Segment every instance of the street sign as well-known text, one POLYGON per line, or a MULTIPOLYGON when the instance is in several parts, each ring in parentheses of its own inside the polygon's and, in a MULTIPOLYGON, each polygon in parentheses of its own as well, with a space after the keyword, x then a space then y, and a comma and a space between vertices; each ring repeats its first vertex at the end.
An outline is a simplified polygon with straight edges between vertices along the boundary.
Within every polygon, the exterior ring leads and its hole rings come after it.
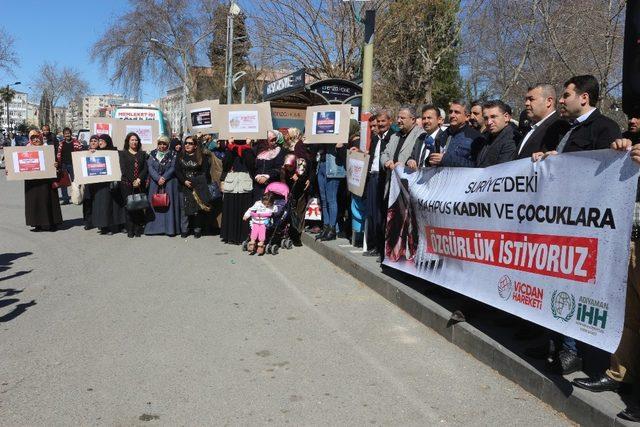
POLYGON ((263 97, 264 100, 269 100, 278 97, 295 90, 304 87, 305 83, 305 69, 300 69, 291 74, 269 83, 264 86, 263 97))

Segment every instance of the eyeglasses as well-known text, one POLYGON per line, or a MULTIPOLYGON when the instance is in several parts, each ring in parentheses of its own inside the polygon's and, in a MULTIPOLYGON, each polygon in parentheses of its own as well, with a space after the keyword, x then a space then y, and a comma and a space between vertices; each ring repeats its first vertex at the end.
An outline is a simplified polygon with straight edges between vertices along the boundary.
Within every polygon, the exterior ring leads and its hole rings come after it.
POLYGON ((185 145, 195 145, 195 142, 189 141, 188 141, 183 144, 185 145))
POLYGON ((40 136, 34 135, 29 138, 32 140, 36 139, 36 140, 40 138, 38 137, 40 136))
POLYGON ((168 143, 164 142, 158 142, 157 145, 168 145, 168 143))

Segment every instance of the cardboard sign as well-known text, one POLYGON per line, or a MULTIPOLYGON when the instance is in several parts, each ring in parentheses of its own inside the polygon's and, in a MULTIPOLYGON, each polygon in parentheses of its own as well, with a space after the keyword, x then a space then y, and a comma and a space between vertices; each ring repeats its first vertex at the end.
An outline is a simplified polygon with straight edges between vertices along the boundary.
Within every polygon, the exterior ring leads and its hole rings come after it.
POLYGON ((305 123, 305 143, 316 144, 324 143, 328 144, 347 143, 349 130, 349 123, 351 112, 351 105, 324 105, 322 106, 316 106, 307 108, 307 113, 305 123))
POLYGON ((370 155, 360 152, 354 152, 348 151, 347 156, 346 174, 348 189, 350 192, 357 196, 362 197, 365 188, 370 155))
POLYGON ((57 173, 54 165, 55 161, 54 146, 45 145, 44 146, 6 147, 4 149, 7 176, 7 180, 25 180, 55 178, 57 173))
POLYGON ((129 121, 124 124, 124 135, 122 138, 122 145, 124 145, 124 139, 128 133, 133 132, 137 134, 140 138, 142 150, 149 151, 156 148, 156 142, 159 136, 159 126, 157 121, 129 121))
POLYGON ((72 153, 72 160, 74 172, 74 182, 80 184, 87 184, 103 182, 119 181, 121 178, 121 172, 118 151, 112 150, 98 150, 93 153, 89 151, 80 151, 72 153))
POLYGON ((189 123, 188 129, 190 133, 194 133, 199 132, 205 134, 215 133, 214 126, 214 107, 219 104, 219 100, 207 100, 195 103, 187 104, 186 108, 186 112, 189 123))
POLYGON ((257 104, 242 104, 220 105, 215 106, 213 114, 216 119, 213 121, 214 129, 218 134, 219 139, 226 140, 230 138, 241 139, 249 138, 255 140, 267 138, 267 131, 273 129, 271 110, 269 101, 257 104))
MULTIPOLYGON (((91 117, 89 120, 89 127, 91 134, 95 134, 99 135, 104 134, 108 134, 113 139, 115 134, 116 128, 116 124, 121 120, 114 119, 110 117, 91 117)), ((114 142, 115 145, 115 139, 114 142)))

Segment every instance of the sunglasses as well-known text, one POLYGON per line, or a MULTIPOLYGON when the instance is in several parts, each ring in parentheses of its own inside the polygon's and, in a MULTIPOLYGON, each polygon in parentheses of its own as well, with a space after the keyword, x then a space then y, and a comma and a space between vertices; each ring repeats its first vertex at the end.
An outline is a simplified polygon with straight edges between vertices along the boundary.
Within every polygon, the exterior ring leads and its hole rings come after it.
POLYGON ((157 145, 169 145, 168 143, 164 142, 158 142, 157 145))
POLYGON ((195 145, 195 142, 187 141, 189 142, 185 142, 184 145, 195 145))
POLYGON ((40 139, 40 137, 35 135, 34 135, 29 138, 32 140, 36 139, 40 139))

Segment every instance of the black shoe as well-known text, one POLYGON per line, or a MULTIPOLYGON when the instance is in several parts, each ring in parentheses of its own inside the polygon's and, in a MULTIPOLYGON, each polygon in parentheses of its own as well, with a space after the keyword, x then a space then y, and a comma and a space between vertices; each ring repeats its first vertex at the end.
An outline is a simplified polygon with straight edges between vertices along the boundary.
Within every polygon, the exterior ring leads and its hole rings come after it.
POLYGON ((603 374, 597 378, 578 378, 573 380, 572 383, 575 386, 593 392, 614 391, 618 391, 621 387, 621 382, 614 380, 605 374, 603 374))
POLYGON ((88 230, 87 231, 91 229, 93 227, 89 225, 84 225, 84 230, 88 230))
POLYGON ((380 255, 377 249, 375 248, 370 250, 369 250, 363 253, 363 256, 372 257, 376 257, 380 255))
POLYGON ((201 231, 195 231, 194 233, 194 237, 195 239, 199 239, 202 235, 201 231))
POLYGON ((618 414, 618 418, 619 417, 625 420, 636 422, 640 422, 640 405, 634 404, 636 405, 629 406, 624 410, 618 414))
POLYGON ((128 232, 127 235, 128 238, 134 238, 135 236, 136 235, 132 232, 128 232))
POLYGON ((142 228, 138 227, 135 230, 135 237, 141 237, 142 233, 142 228))
POLYGON ((553 358, 554 351, 553 346, 553 342, 547 342, 538 346, 525 348, 524 353, 526 356, 541 360, 546 359, 548 360, 553 358))
POLYGON ((51 232, 56 232, 58 229, 57 225, 53 225, 49 227, 48 231, 51 232))
POLYGON ((181 238, 183 238, 183 239, 188 237, 188 233, 181 233, 181 238))
POLYGON ((576 354, 567 350, 563 350, 559 352, 557 359, 553 365, 553 370, 557 373, 561 375, 567 375, 582 370, 582 358, 576 354))
POLYGON ((29 231, 34 232, 40 232, 42 231, 42 227, 40 226, 36 226, 29 231))
POLYGON ((330 227, 327 225, 323 225, 323 227, 321 231, 315 236, 315 240, 321 240, 326 234, 329 230, 330 227))
POLYGON ((321 238, 319 239, 322 241, 328 241, 335 240, 336 238, 336 232, 335 227, 330 227, 328 232, 321 238))

